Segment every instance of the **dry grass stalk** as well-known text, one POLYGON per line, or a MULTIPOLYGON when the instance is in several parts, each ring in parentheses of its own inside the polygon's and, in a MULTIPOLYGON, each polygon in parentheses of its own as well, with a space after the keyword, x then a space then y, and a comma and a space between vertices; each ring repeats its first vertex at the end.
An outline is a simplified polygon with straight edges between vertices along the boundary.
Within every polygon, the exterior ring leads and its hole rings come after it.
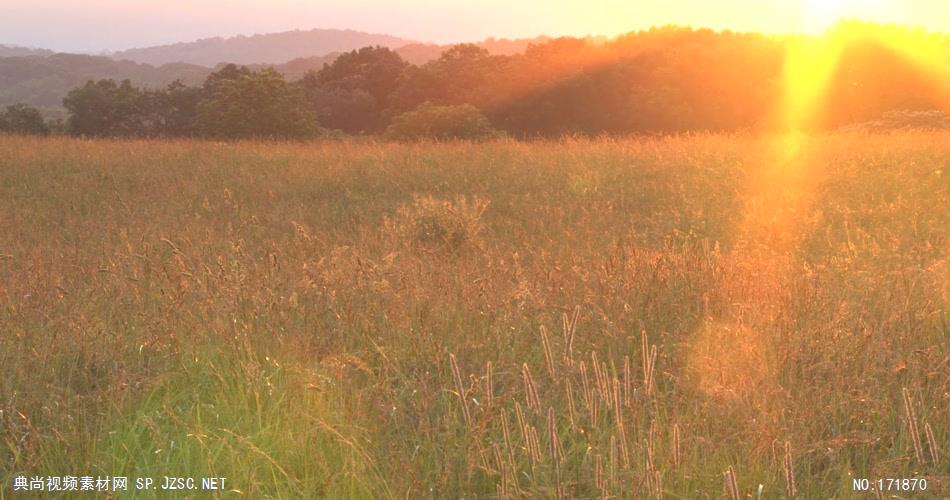
POLYGON ((457 361, 455 355, 450 352, 449 356, 451 367, 456 385, 457 392, 461 405, 464 418, 467 426, 471 427, 471 416, 467 406, 465 392, 457 361))
POLYGON ((935 437, 929 422, 925 422, 924 427, 925 435, 927 440, 930 453, 930 457, 934 465, 937 465, 939 462, 939 451, 935 437))
POLYGON ((678 423, 674 423, 672 429, 672 459, 674 467, 678 467, 681 463, 681 456, 680 452, 681 442, 680 428, 678 423))
POLYGON ((480 442, 476 445, 478 446, 478 450, 477 450, 481 464, 484 471, 490 472, 493 470, 490 464, 489 459, 483 446, 482 446, 480 442))
POLYGON ((541 463, 543 459, 538 432, 535 426, 529 425, 527 430, 530 437, 530 449, 532 458, 535 464, 541 463))
POLYGON ((562 325, 564 340, 564 358, 568 366, 573 366, 573 345, 580 308, 580 306, 575 306, 572 316, 569 320, 567 313, 562 313, 562 325))
POLYGON ((602 455, 598 453, 595 457, 595 481, 596 487, 602 492, 602 497, 606 498, 607 494, 606 495, 607 485, 603 473, 602 455))
POLYGON ((650 367, 649 371, 650 375, 649 382, 646 393, 651 396, 655 383, 655 365, 658 353, 658 349, 656 345, 651 346, 650 367))
POLYGON ((786 441, 784 445, 784 456, 783 460, 785 481, 786 485, 786 493, 788 497, 794 497, 797 492, 794 473, 790 442, 786 441))
POLYGON ((724 479, 724 496, 728 497, 731 500, 740 500, 740 496, 735 472, 732 466, 729 466, 727 470, 723 473, 724 479))
POLYGON ((529 409, 533 409, 540 414, 541 411, 541 407, 539 398, 534 381, 527 363, 523 363, 522 370, 523 380, 525 391, 526 404, 529 409))
POLYGON ((590 408, 592 401, 592 396, 587 367, 585 362, 582 360, 579 364, 582 382, 583 395, 585 404, 590 408))
POLYGON ((589 409, 591 421, 591 426, 595 426, 598 421, 599 413, 600 400, 596 398, 592 398, 591 403, 589 409))
POLYGON ((591 351, 591 367, 594 373, 594 380, 597 391, 602 399, 606 400, 608 399, 606 387, 606 381, 605 381, 601 371, 601 365, 598 359, 597 352, 595 351, 591 351))
POLYGON ((523 493, 520 487, 516 466, 512 465, 507 471, 508 480, 507 481, 509 488, 511 492, 511 498, 518 498, 523 497, 523 493))
POLYGON ((610 378, 606 363, 601 361, 600 371, 603 382, 602 392, 601 396, 602 400, 606 402, 608 408, 613 408, 613 401, 610 378))
POLYGON ((644 379, 645 381, 648 377, 649 360, 648 353, 649 349, 649 345, 647 337, 645 330, 641 330, 641 348, 642 364, 644 379))
POLYGON ((507 412, 502 411, 502 423, 503 437, 509 460, 513 467, 514 463, 514 449, 512 443, 510 434, 510 430, 507 413, 507 412))
MULTIPOLYGON (((492 445, 492 456, 495 462, 495 468, 496 472, 500 474, 502 479, 502 483, 506 482, 505 481, 505 475, 506 465, 507 465, 502 456, 500 448, 497 443, 492 445)), ((504 489, 507 491, 507 488, 504 489)))
POLYGON ((552 353, 549 339, 546 328, 541 324, 540 333, 545 359, 546 367, 550 377, 554 380, 557 380, 556 369, 554 363, 554 358, 552 353))
POLYGON ((486 403, 489 408, 492 408, 494 405, 493 378, 493 366, 490 360, 486 362, 485 376, 486 392, 486 403))
POLYGON ((617 478, 618 462, 617 439, 615 434, 611 434, 609 448, 609 469, 608 474, 610 483, 614 484, 617 478))
MULTIPOLYGON (((656 420, 651 420, 651 421, 647 437, 646 456, 646 464, 647 480, 650 481, 653 477, 658 475, 656 464, 655 453, 656 420)), ((657 489, 653 489, 654 493, 656 493, 657 489)))
POLYGON ((598 356, 596 350, 591 350, 591 368, 593 371, 595 386, 599 392, 602 382, 600 379, 600 374, 599 370, 600 364, 598 356))
POLYGON ((630 461, 627 446, 627 442, 623 417, 623 407, 621 403, 621 393, 619 380, 615 377, 613 380, 614 408, 616 424, 619 436, 621 453, 624 467, 629 467, 630 461))
POLYGON ((571 429, 576 429, 576 407, 574 399, 572 384, 570 379, 566 379, 565 389, 568 402, 569 418, 571 429))
POLYGON ((906 387, 902 387, 902 392, 904 408, 909 431, 912 439, 915 455, 918 463, 923 464, 924 462, 924 457, 923 450, 917 425, 917 421, 915 412, 910 394, 906 387))
POLYGON ((653 497, 658 499, 662 498, 662 484, 660 472, 656 470, 652 470, 647 472, 646 480, 647 482, 647 487, 650 493, 653 497))
MULTIPOLYGON (((526 449, 530 446, 529 440, 530 440, 528 428, 521 405, 516 402, 515 405, 515 410, 516 416, 518 423, 519 428, 521 431, 523 441, 526 449)), ((531 454, 529 448, 527 451, 531 454)))
POLYGON ((652 353, 645 330, 641 330, 641 346, 642 362, 644 381, 644 386, 645 394, 649 395, 652 393, 653 377, 653 365, 656 356, 655 351, 655 346, 653 346, 652 353))
POLYGON ((564 458, 563 450, 561 446, 560 440, 557 429, 557 423, 555 413, 553 407, 549 407, 548 412, 547 419, 549 438, 549 451, 551 458, 555 465, 556 493, 558 499, 564 497, 563 488, 561 480, 560 463, 564 458))
POLYGON ((623 393, 624 395, 623 399, 625 407, 630 407, 632 398, 631 389, 632 388, 631 364, 629 355, 624 355, 623 376, 623 385, 624 389, 623 393))
MULTIPOLYGON (((510 482, 516 492, 518 490, 518 477, 515 460, 514 449, 511 438, 507 412, 502 412, 502 423, 503 435, 509 463, 511 477, 510 482)), ((518 407, 516 404, 516 410, 518 407)))
POLYGON ((620 389, 620 384, 618 379, 614 378, 612 382, 612 395, 614 402, 616 424, 618 429, 622 429, 624 425, 623 418, 622 407, 620 403, 621 402, 620 389))
POLYGON ((549 407, 547 417, 547 422, 548 426, 550 455, 555 461, 564 460, 564 455, 557 428, 556 416, 553 407, 549 407))

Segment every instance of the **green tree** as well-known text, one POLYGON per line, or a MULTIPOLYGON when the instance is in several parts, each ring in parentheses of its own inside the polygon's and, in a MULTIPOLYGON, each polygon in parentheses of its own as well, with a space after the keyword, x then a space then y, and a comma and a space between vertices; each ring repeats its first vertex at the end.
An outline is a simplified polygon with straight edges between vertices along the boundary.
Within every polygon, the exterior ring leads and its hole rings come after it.
POLYGON ((36 108, 23 104, 16 104, 6 107, 5 111, 0 112, 0 131, 22 134, 41 135, 47 135, 50 131, 41 114, 36 108))
POLYGON ((330 128, 353 134, 374 132, 379 130, 383 123, 376 99, 365 90, 357 88, 348 88, 343 86, 314 84, 313 73, 306 75, 300 83, 306 103, 320 123, 330 128))
POLYGON ((374 98, 380 106, 385 106, 388 96, 395 90, 399 77, 407 65, 397 53, 387 48, 378 47, 365 47, 358 50, 342 54, 330 64, 325 65, 316 75, 319 82, 324 85, 334 84, 350 88, 364 90, 374 98))
POLYGON ((365 47, 359 50, 343 54, 317 72, 308 72, 300 82, 305 96, 322 123, 329 127, 343 130, 351 133, 372 132, 380 130, 385 124, 381 113, 388 105, 390 96, 397 87, 400 76, 408 65, 397 53, 382 47, 365 47))
POLYGON ((490 103, 498 98, 497 90, 504 85, 500 69, 504 57, 490 55, 488 51, 473 44, 459 44, 445 51, 438 60, 431 61, 420 67, 411 67, 404 71, 390 100, 388 114, 392 115, 414 109, 425 102, 446 105, 472 104, 481 109, 485 109, 490 103))
POLYGON ((238 66, 234 64, 226 64, 216 71, 212 73, 206 78, 202 88, 206 98, 212 98, 221 85, 226 82, 238 80, 246 76, 250 76, 254 73, 245 66, 238 66))
POLYGON ((154 135, 170 137, 185 137, 194 135, 199 106, 203 96, 203 89, 199 87, 190 87, 185 85, 180 81, 175 81, 164 89, 145 92, 145 98, 148 102, 145 106, 149 111, 153 128, 154 135))
POLYGON ((148 115, 142 91, 132 86, 129 80, 125 80, 118 84, 114 80, 106 79, 95 82, 90 80, 82 87, 72 90, 62 102, 69 113, 67 128, 72 134, 88 136, 129 136, 146 135, 149 127, 146 121, 148 115))
POLYGON ((195 128, 200 135, 230 139, 259 138, 303 139, 314 136, 320 129, 315 118, 301 105, 303 101, 296 89, 287 83, 281 75, 270 68, 259 72, 250 72, 233 79, 220 79, 210 86, 213 94, 199 104, 195 128))

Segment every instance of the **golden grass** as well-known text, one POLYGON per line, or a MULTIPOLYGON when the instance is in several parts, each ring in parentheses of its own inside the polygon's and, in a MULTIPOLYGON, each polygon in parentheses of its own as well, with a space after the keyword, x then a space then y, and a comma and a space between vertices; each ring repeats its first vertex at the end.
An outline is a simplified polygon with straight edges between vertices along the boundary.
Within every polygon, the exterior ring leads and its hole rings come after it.
POLYGON ((740 135, 518 142, 395 144, 349 141, 308 144, 121 141, 0 137, 0 484, 6 493, 16 475, 227 476, 234 497, 441 497, 702 498, 851 497, 852 478, 926 477, 929 495, 947 495, 950 470, 940 451, 950 420, 948 277, 950 250, 950 135, 910 131, 885 135, 835 135, 797 138, 795 159, 768 166, 782 138, 740 135))

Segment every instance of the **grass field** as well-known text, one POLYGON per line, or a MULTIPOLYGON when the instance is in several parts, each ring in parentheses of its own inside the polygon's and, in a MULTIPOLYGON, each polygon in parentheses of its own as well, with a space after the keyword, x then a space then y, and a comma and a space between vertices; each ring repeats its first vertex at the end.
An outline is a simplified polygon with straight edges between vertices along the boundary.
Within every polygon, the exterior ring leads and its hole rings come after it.
POLYGON ((918 133, 785 138, 707 135, 652 139, 424 144, 406 145, 354 141, 301 144, 118 141, 0 137, 0 497, 11 499, 14 476, 228 477, 220 497, 581 498, 756 498, 821 498, 874 497, 852 491, 853 478, 927 478, 927 492, 887 492, 902 498, 950 497, 950 134, 918 133))

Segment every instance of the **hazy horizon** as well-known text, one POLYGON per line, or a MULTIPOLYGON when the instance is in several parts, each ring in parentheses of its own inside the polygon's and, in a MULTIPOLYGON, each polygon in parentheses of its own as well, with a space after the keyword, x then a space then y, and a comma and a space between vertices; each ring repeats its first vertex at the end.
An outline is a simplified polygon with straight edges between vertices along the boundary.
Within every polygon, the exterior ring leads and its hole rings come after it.
POLYGON ((441 44, 483 40, 487 38, 531 38, 542 35, 557 36, 614 35, 666 24, 769 33, 815 33, 841 18, 912 25, 935 31, 950 32, 950 3, 934 0, 787 0, 765 3, 752 0, 729 0, 713 3, 697 0, 674 0, 661 3, 602 0, 595 2, 546 2, 531 0, 510 5, 500 0, 489 0, 473 4, 412 0, 396 5, 375 0, 358 0, 342 6, 325 1, 279 0, 197 0, 193 2, 144 0, 131 5, 115 0, 91 0, 80 6, 64 0, 38 0, 26 5, 0 5, 0 44, 82 53, 115 52, 133 48, 193 41, 197 39, 316 29, 349 29, 441 44))

